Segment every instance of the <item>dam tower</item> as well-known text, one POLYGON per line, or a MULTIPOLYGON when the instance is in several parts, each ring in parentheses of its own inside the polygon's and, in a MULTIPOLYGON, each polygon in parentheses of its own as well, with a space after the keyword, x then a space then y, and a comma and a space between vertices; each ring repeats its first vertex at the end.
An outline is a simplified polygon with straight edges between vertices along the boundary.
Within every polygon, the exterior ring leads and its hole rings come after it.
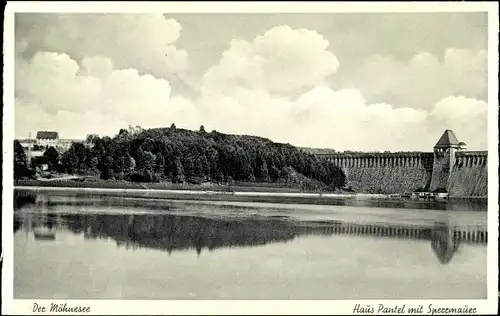
POLYGON ((431 192, 437 190, 444 192, 447 192, 447 187, 449 178, 453 167, 455 163, 456 152, 465 147, 465 144, 458 141, 458 140, 452 130, 446 130, 436 144, 433 152, 434 156, 430 188, 429 189, 431 192))

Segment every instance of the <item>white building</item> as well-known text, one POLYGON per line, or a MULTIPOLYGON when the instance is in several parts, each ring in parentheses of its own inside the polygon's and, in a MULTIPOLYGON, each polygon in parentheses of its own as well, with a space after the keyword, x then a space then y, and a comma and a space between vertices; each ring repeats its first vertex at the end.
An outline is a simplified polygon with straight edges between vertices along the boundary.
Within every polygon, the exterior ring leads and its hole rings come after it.
POLYGON ((47 147, 56 147, 58 144, 59 140, 59 136, 57 132, 49 131, 41 131, 37 132, 36 140, 36 144, 39 146, 47 147))

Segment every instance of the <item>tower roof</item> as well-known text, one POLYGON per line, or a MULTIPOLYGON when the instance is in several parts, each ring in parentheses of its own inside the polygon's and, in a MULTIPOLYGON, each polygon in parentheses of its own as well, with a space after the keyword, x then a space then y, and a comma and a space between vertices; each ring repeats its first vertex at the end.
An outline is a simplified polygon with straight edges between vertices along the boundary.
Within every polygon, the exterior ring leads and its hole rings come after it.
POLYGON ((441 137, 434 147, 448 148, 449 147, 459 146, 459 142, 452 130, 446 130, 441 137))

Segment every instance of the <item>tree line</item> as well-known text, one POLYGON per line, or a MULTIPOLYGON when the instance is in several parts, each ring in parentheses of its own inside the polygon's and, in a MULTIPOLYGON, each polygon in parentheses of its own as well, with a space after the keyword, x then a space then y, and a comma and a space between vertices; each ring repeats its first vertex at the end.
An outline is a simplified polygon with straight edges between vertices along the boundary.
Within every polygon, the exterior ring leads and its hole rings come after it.
MULTIPOLYGON (((115 137, 93 137, 87 140, 87 144, 79 142, 73 143, 69 149, 60 155, 54 148, 47 148, 43 157, 50 170, 71 174, 83 175, 94 174, 105 180, 109 179, 126 180, 136 182, 149 182, 170 181, 176 183, 188 182, 199 183, 206 181, 221 183, 236 181, 259 182, 291 182, 301 179, 313 180, 332 189, 342 188, 345 184, 345 176, 342 170, 326 159, 303 151, 289 144, 276 143, 264 138, 253 136, 224 134, 216 131, 206 132, 203 126, 197 131, 176 128, 173 123, 169 128, 144 129, 138 128, 121 129, 115 137)), ((14 163, 18 170, 23 168, 23 162, 26 158, 21 146, 18 142, 15 146, 15 156, 14 163)))

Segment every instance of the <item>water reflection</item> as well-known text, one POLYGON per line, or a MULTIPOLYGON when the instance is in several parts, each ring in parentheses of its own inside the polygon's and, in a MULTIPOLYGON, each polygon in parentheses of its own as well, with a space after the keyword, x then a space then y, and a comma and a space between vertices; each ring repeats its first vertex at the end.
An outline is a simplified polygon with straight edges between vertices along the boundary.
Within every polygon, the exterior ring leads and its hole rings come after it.
POLYGON ((432 249, 435 253, 437 257, 442 264, 446 264, 450 262, 453 256, 457 251, 460 243, 460 239, 458 237, 454 232, 451 227, 441 224, 432 231, 431 244, 432 249))
POLYGON ((41 223, 35 223, 32 227, 33 232, 35 240, 56 240, 56 227, 57 215, 51 213, 47 213, 42 218, 41 223))
POLYGON ((14 233, 16 233, 22 226, 22 220, 17 216, 15 216, 14 219, 14 227, 13 225, 14 233))
POLYGON ((204 250, 212 251, 219 248, 240 247, 253 247, 272 243, 287 242, 301 236, 314 235, 332 236, 340 234, 361 235, 370 238, 392 238, 428 240, 434 253, 442 264, 449 263, 461 242, 487 243, 487 232, 482 230, 466 231, 450 226, 446 218, 430 227, 403 225, 388 225, 384 223, 351 223, 336 221, 310 221, 304 222, 283 217, 264 216, 251 218, 234 218, 222 217, 214 218, 168 214, 139 214, 127 215, 42 213, 26 212, 16 214, 14 222, 15 232, 24 227, 25 232, 33 232, 35 239, 46 240, 56 240, 56 230, 68 229, 75 234, 83 234, 85 239, 113 239, 118 247, 133 248, 146 248, 167 251, 170 255, 173 251, 194 250, 200 255, 204 250))

